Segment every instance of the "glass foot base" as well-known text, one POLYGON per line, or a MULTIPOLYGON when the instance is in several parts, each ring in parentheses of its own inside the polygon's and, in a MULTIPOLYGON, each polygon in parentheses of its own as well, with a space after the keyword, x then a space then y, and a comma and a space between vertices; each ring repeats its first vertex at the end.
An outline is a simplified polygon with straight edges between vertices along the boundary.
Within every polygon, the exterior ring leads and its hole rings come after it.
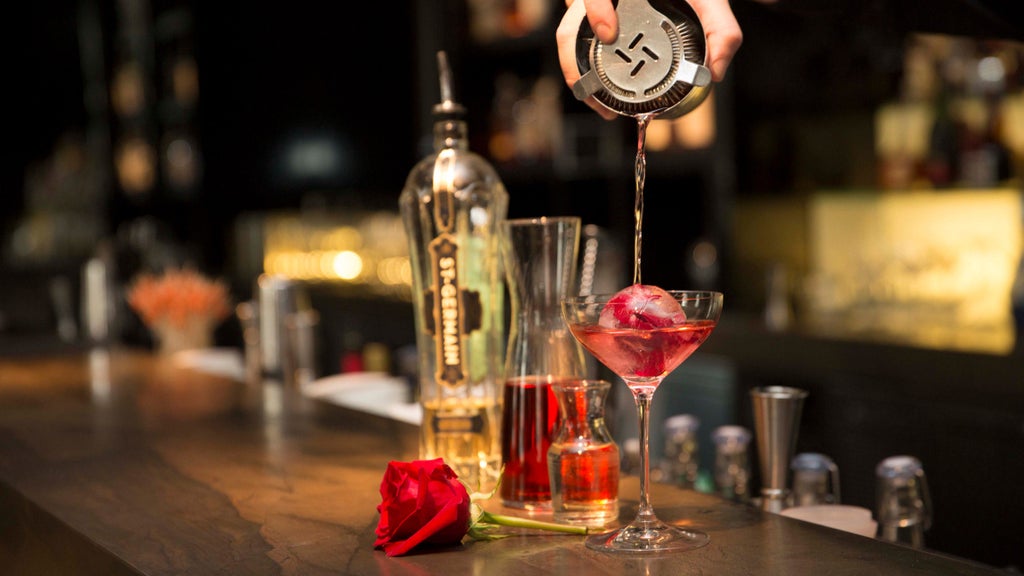
POLYGON ((680 528, 658 521, 653 523, 633 523, 614 531, 591 536, 586 539, 586 546, 591 549, 612 553, 624 553, 647 554, 684 551, 699 548, 709 543, 710 539, 708 535, 699 531, 680 528))

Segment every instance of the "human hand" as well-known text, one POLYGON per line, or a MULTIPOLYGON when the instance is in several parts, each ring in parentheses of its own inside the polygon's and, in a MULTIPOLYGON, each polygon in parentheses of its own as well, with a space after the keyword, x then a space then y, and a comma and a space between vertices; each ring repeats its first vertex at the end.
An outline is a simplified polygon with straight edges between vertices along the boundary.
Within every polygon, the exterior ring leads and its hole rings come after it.
MULTIPOLYGON (((560 65, 567 85, 571 88, 580 77, 576 62, 575 40, 580 26, 585 16, 599 41, 606 43, 614 42, 618 35, 617 15, 611 0, 566 0, 567 9, 556 31, 556 38, 560 65)), ((699 19, 706 35, 708 56, 707 61, 713 81, 722 81, 733 58, 742 43, 742 32, 727 0, 687 0, 699 19)), ((614 118, 618 115, 601 104, 591 95, 584 102, 606 119, 614 118)))

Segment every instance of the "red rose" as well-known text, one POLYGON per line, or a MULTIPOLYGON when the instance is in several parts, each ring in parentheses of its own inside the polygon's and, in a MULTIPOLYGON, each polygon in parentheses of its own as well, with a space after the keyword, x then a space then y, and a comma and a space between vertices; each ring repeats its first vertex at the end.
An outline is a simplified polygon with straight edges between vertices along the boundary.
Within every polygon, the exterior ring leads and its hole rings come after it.
POLYGON ((387 556, 403 555, 421 543, 440 545, 457 545, 469 530, 471 517, 470 498, 466 488, 458 479, 456 473, 439 458, 432 460, 422 460, 410 462, 389 462, 380 489, 382 503, 377 507, 380 517, 376 532, 375 547, 384 549, 387 556))
POLYGON ((588 534, 586 526, 572 526, 489 513, 473 501, 482 497, 478 494, 472 497, 451 468, 439 459, 408 462, 389 461, 380 489, 383 502, 377 507, 380 517, 376 531, 375 548, 383 548, 387 556, 401 556, 421 544, 450 545, 458 544, 467 534, 475 540, 493 540, 508 536, 496 532, 501 526, 544 530, 575 534, 588 534))

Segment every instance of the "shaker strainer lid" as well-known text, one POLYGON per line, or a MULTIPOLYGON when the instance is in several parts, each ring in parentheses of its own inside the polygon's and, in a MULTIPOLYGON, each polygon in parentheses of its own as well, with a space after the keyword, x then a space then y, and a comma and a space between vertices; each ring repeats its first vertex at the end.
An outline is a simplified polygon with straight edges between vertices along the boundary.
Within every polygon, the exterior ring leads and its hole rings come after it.
POLYGON ((573 87, 574 97, 582 100, 592 95, 602 104, 621 115, 636 116, 647 114, 661 115, 667 111, 681 107, 686 109, 671 115, 677 116, 692 109, 704 99, 711 84, 711 71, 705 66, 706 46, 703 29, 696 15, 686 2, 666 3, 663 13, 644 0, 619 0, 616 10, 619 22, 619 36, 614 42, 606 44, 596 38, 586 19, 581 23, 576 42, 576 58, 581 77, 573 87))

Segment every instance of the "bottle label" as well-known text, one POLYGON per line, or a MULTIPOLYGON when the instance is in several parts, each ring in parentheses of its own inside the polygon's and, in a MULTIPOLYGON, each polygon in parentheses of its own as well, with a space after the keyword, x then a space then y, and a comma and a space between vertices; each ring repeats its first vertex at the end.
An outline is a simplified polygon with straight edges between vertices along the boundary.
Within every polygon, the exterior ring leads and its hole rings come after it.
POLYGON ((442 234, 433 240, 430 245, 434 281, 433 288, 425 293, 424 310, 428 311, 426 326, 433 335, 437 370, 435 376, 440 384, 451 387, 463 385, 466 379, 465 337, 480 327, 482 310, 478 292, 462 289, 458 268, 459 246, 449 234, 442 234))
POLYGON ((467 434, 479 434, 484 432, 484 422, 481 414, 469 415, 444 415, 438 414, 433 418, 431 423, 433 430, 438 436, 451 435, 461 436, 467 434))
POLYGON ((436 358, 436 379, 441 385, 453 388, 461 386, 467 381, 465 338, 482 325, 482 304, 477 292, 464 289, 459 272, 460 246, 453 232, 456 225, 454 166, 456 159, 452 150, 442 150, 435 161, 434 174, 434 220, 439 233, 429 244, 432 268, 432 287, 424 293, 427 330, 433 335, 436 358))
POLYGON ((465 379, 464 361, 462 337, 462 294, 459 288, 458 259, 458 245, 446 234, 435 239, 431 244, 432 261, 434 265, 433 275, 435 279, 430 309, 433 311, 435 347, 437 372, 436 377, 440 383, 453 386, 463 383, 465 379))

